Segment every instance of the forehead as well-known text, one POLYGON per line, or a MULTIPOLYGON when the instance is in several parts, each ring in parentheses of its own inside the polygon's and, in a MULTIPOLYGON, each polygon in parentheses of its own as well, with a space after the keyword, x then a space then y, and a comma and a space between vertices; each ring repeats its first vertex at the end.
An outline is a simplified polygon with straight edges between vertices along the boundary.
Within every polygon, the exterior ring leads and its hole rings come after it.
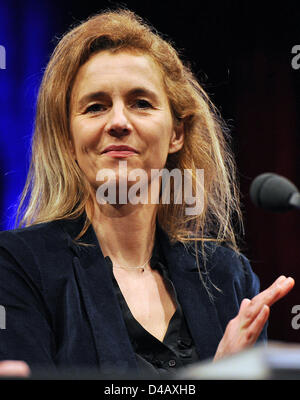
POLYGON ((102 89, 112 89, 115 87, 119 89, 137 86, 142 86, 154 90, 160 94, 164 93, 164 88, 162 74, 159 68, 150 56, 144 54, 140 54, 127 51, 122 51, 114 53, 106 50, 93 55, 85 64, 80 67, 75 80, 72 91, 82 94, 91 90, 95 90, 95 84, 102 89))

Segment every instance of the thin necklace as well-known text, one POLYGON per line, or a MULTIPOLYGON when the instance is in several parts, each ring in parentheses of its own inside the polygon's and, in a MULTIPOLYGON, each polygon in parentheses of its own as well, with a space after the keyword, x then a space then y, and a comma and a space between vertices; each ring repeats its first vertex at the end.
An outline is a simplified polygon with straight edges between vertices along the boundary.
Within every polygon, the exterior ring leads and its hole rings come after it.
POLYGON ((151 255, 149 258, 143 265, 139 266, 117 266, 113 265, 113 268, 124 269, 138 270, 141 269, 143 273, 144 272, 146 264, 150 261, 151 257, 151 255))

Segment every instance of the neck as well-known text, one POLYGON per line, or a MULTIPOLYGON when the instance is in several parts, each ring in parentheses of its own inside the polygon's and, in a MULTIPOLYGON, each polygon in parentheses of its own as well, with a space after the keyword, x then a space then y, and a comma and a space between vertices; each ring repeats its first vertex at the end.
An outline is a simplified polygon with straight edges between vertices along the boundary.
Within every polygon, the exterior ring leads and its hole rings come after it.
POLYGON ((93 216, 91 219, 93 227, 97 236, 104 257, 109 256, 113 264, 124 267, 141 266, 150 258, 152 253, 155 237, 156 217, 157 209, 155 205, 147 204, 141 204, 135 205, 127 204, 117 206, 107 205, 95 206, 93 216))

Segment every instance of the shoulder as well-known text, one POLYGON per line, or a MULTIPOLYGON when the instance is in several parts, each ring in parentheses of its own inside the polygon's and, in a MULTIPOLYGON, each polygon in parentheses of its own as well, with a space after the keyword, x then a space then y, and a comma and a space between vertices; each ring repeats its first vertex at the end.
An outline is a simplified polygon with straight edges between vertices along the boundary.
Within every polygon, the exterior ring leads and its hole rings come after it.
POLYGON ((52 222, 36 224, 29 227, 0 232, 0 267, 2 271, 5 269, 12 272, 14 270, 31 277, 35 280, 41 280, 42 270, 55 271, 59 264, 59 260, 66 260, 71 256, 68 245, 68 237, 62 227, 62 221, 52 221, 52 222))
MULTIPOLYGON (((200 242, 198 245, 198 257, 200 264, 200 269, 205 279, 211 283, 211 288, 217 287, 224 293, 236 293, 238 297, 247 297, 252 298, 259 290, 259 280, 252 268, 248 258, 243 254, 232 249, 225 245, 221 245, 212 241, 207 241, 203 246, 200 242)), ((189 253, 195 257, 196 253, 192 245, 189 249, 189 253)), ((211 290, 216 294, 219 292, 213 289, 211 290)))
POLYGON ((50 249, 51 246, 58 247, 65 235, 63 230, 61 226, 61 221, 51 221, 53 222, 42 223, 23 228, 11 230, 4 231, 0 232, 0 248, 4 248, 11 252, 15 254, 19 252, 31 249, 37 252, 41 251, 46 248, 50 249))
MULTIPOLYGON (((214 273, 215 272, 222 272, 224 269, 224 273, 233 274, 240 273, 244 273, 248 271, 250 266, 248 258, 243 254, 223 244, 220 244, 214 241, 207 241, 203 243, 198 241, 197 248, 197 252, 198 256, 201 261, 201 265, 206 271, 214 273)), ((194 242, 189 244, 186 248, 187 252, 195 257, 196 254, 194 242)))
POLYGON ((214 244, 212 243, 208 243, 205 249, 204 261, 206 260, 210 271, 219 273, 223 272, 224 274, 237 275, 242 275, 251 273, 252 271, 249 260, 245 255, 225 245, 214 244))
POLYGON ((246 298, 251 298, 259 292, 260 284, 258 277, 252 269, 249 259, 243 254, 223 245, 212 245, 207 252, 207 271, 212 282, 224 292, 229 293, 235 293, 239 299, 246 298))
POLYGON ((57 277, 61 278, 57 280, 63 282, 64 277, 68 277, 72 270, 72 263, 74 255, 70 247, 71 235, 64 229, 68 222, 67 220, 58 220, 45 223, 36 224, 29 227, 0 232, 0 275, 3 279, 5 285, 9 282, 20 291, 33 287, 38 287, 40 292, 44 292, 47 288, 54 287, 53 293, 55 293, 57 287, 56 283, 57 277))

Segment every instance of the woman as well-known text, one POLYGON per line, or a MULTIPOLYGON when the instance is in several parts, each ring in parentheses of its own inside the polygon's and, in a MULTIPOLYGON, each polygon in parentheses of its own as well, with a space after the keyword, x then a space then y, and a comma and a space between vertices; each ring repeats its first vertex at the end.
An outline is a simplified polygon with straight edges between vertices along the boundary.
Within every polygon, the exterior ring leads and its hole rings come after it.
POLYGON ((189 69, 182 63, 173 47, 129 10, 100 13, 74 28, 62 38, 50 60, 39 92, 31 165, 19 212, 19 229, 0 233, 1 267, 0 302, 6 309, 6 330, 1 330, 0 354, 1 360, 22 360, 32 368, 71 368, 80 370, 97 368, 104 373, 144 372, 161 375, 191 363, 210 358, 217 360, 254 344, 258 338, 266 340, 266 325, 271 305, 290 291, 294 284, 293 278, 280 277, 270 288, 259 294, 259 283, 246 258, 239 253, 232 224, 241 220, 233 161, 224 136, 224 127, 215 109, 189 69), (160 186, 156 197, 149 199, 156 182, 162 185, 163 178, 153 179, 152 172, 162 170, 188 172, 189 179, 172 188, 169 203, 162 200, 167 187, 160 186), (189 201, 185 198, 180 201, 174 200, 186 182, 190 183, 194 195, 200 187, 202 195, 202 209, 192 213, 186 212, 189 201), (132 201, 135 183, 130 177, 142 171, 136 196, 141 201, 132 201), (199 170, 204 170, 204 184, 197 179, 199 170))

